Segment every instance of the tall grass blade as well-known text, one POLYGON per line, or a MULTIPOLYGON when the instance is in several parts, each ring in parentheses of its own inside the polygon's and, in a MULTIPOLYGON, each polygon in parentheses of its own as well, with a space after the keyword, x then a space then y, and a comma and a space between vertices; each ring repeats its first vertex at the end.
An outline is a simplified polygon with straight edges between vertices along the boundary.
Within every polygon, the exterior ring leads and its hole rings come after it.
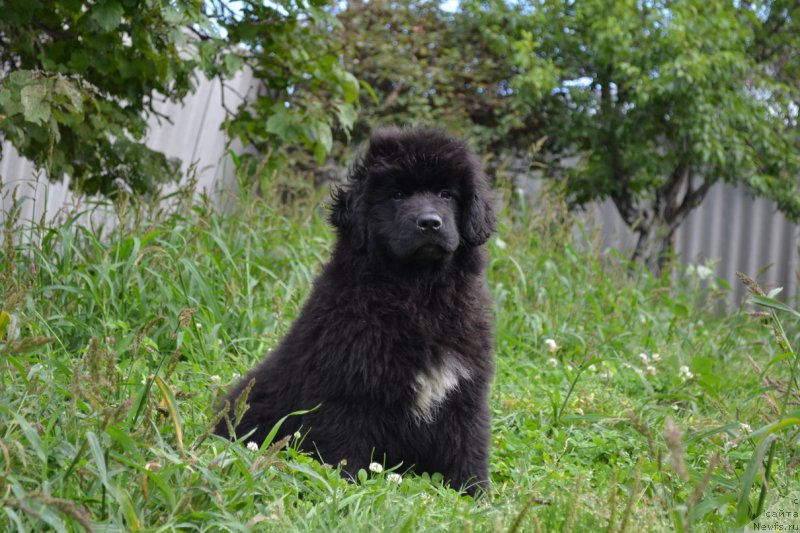
POLYGON ((183 441, 183 434, 181 420, 175 400, 174 396, 169 386, 165 383, 161 377, 155 375, 154 381, 161 392, 169 414, 174 426, 179 451, 182 456, 186 456, 183 441))
POLYGON ((742 487, 737 504, 736 522, 737 526, 742 526, 754 518, 753 513, 753 509, 750 498, 750 493, 759 471, 763 463, 764 456, 768 447, 777 436, 771 433, 767 438, 760 442, 755 449, 742 478, 742 487))
POLYGON ((800 319, 800 312, 781 302, 773 298, 767 297, 765 296, 751 295, 750 300, 761 306, 777 310, 788 313, 798 319, 800 319))

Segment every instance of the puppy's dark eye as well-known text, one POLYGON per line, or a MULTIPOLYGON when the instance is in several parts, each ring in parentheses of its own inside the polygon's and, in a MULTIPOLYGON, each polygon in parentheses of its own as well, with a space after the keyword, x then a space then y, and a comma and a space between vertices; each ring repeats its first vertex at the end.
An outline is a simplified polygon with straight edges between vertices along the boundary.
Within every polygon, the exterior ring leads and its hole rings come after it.
POLYGON ((443 199, 448 199, 452 198, 451 192, 447 190, 443 190, 439 192, 439 197, 443 199))
POLYGON ((403 192, 398 191, 394 193, 393 192, 392 198, 395 200, 400 200, 404 198, 405 196, 403 192))

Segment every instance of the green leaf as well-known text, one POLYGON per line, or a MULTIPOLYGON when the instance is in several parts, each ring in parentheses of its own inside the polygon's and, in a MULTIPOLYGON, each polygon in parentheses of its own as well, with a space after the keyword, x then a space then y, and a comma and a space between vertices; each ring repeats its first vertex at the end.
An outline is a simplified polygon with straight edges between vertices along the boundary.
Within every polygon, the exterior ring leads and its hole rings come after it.
POLYGON ((82 96, 76 85, 66 78, 59 76, 56 80, 54 86, 54 93, 57 95, 66 97, 69 103, 76 112, 81 112, 83 103, 82 96))
POLYGON ((773 298, 753 295, 755 296, 751 296, 751 301, 758 305, 769 308, 789 313, 796 318, 800 318, 800 313, 787 305, 773 298))
POLYGON ((329 124, 325 122, 318 122, 317 125, 314 137, 315 137, 317 142, 322 145, 323 149, 328 153, 333 145, 333 133, 329 124))
POLYGON ((267 119, 266 127, 266 131, 275 135, 285 142, 293 142, 297 140, 297 135, 296 133, 297 125, 295 121, 295 117, 283 109, 280 109, 267 119))
POLYGON ((332 148, 333 140, 332 133, 330 125, 324 122, 319 122, 314 129, 314 134, 313 136, 315 141, 314 150, 318 163, 320 164, 324 163, 325 158, 332 148))
POLYGON ((367 93, 372 101, 373 104, 378 105, 380 104, 380 100, 372 87, 368 82, 364 80, 360 80, 360 85, 367 93))
POLYGON ((11 84, 15 85, 20 88, 25 86, 29 84, 34 77, 34 73, 29 70, 15 70, 8 75, 8 80, 11 84))
POLYGON ((37 80, 23 88, 20 93, 20 97, 23 108, 24 117, 26 121, 36 124, 41 124, 49 120, 51 113, 50 105, 46 100, 48 96, 48 84, 47 80, 37 80))
POLYGON ((227 77, 232 77, 243 67, 244 63, 244 59, 240 55, 236 54, 226 54, 223 58, 224 72, 227 77))
POLYGON ((358 113, 354 107, 350 104, 342 103, 343 104, 336 104, 337 116, 340 126, 346 131, 350 131, 358 117, 358 113))
POLYGON ((4 339, 6 335, 7 329, 11 321, 9 313, 5 311, 0 312, 0 339, 4 339))
POLYGON ((317 163, 321 165, 324 164, 326 157, 328 152, 325 149, 323 143, 318 142, 313 145, 313 152, 317 163))
POLYGON ((110 1, 99 5, 94 8, 91 17, 103 31, 108 32, 112 31, 120 25, 124 11, 122 5, 115 1, 110 1))
POLYGON ((343 77, 342 86, 345 102, 350 103, 356 102, 358 98, 359 86, 358 80, 350 72, 345 72, 343 77))
POLYGON ((184 18, 182 11, 178 9, 172 5, 164 5, 161 10, 164 17, 164 20, 171 24, 178 25, 183 22, 184 18))

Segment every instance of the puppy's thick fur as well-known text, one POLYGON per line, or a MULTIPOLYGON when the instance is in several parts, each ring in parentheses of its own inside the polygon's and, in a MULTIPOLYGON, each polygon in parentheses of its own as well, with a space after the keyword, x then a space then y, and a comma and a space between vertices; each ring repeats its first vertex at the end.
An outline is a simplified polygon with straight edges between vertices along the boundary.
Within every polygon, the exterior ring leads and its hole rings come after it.
MULTIPOLYGON (((335 193, 330 220, 339 235, 331 258, 316 281, 313 292, 285 338, 274 351, 227 395, 231 406, 252 379, 256 380, 248 399, 250 407, 235 430, 238 437, 255 430, 248 439, 261 443, 279 419, 290 412, 321 407, 308 414, 287 418, 276 438, 301 430, 306 433, 302 446, 330 465, 346 460, 345 472, 351 475, 375 461, 419 472, 440 472, 452 487, 472 494, 487 487, 490 423, 487 395, 493 371, 492 332, 485 281, 485 253, 481 246, 494 231, 494 216, 485 176, 477 159, 463 143, 437 130, 387 128, 374 131, 365 154, 351 172, 348 185, 335 193)), ((218 434, 231 437, 224 419, 215 429, 218 434)))

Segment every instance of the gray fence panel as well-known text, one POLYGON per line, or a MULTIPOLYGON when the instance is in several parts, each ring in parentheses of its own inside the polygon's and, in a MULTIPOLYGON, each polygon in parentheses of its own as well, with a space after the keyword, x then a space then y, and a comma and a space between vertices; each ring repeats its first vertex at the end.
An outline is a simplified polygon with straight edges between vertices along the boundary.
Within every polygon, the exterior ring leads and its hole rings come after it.
POLYGON ((676 247, 682 262, 694 264, 704 263, 709 260, 717 261, 714 270, 716 275, 730 282, 734 286, 736 302, 744 297, 746 291, 736 277, 737 270, 757 278, 764 288, 783 287, 783 298, 797 293, 800 250, 800 226, 792 223, 777 211, 777 205, 769 200, 752 197, 744 187, 719 183, 709 191, 705 200, 687 219, 677 233, 676 247))

